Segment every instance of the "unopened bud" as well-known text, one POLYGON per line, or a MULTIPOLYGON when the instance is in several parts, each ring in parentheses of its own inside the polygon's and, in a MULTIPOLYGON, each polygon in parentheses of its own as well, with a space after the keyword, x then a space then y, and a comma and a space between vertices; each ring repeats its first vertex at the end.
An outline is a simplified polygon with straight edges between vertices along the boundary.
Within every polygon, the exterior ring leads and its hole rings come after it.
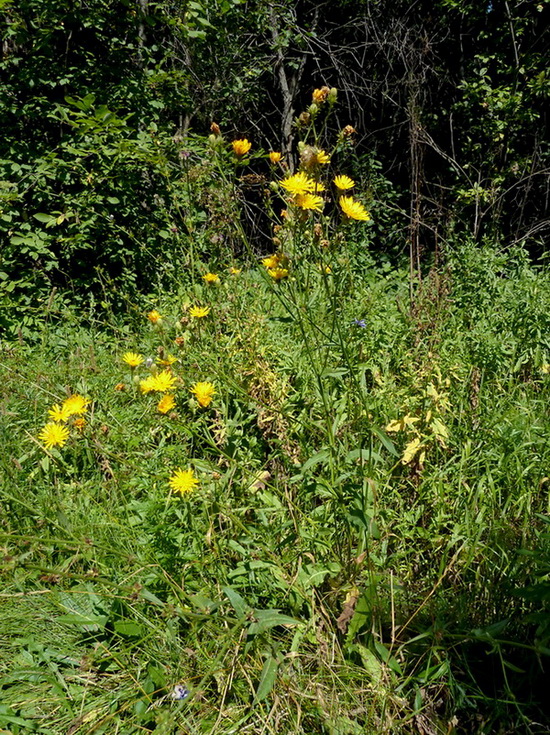
POLYGON ((338 92, 336 88, 332 87, 334 88, 331 88, 328 94, 328 103, 332 105, 336 103, 337 97, 338 92))
POLYGON ((309 106, 308 111, 312 116, 315 116, 317 113, 319 109, 318 105, 315 103, 313 103, 309 106))

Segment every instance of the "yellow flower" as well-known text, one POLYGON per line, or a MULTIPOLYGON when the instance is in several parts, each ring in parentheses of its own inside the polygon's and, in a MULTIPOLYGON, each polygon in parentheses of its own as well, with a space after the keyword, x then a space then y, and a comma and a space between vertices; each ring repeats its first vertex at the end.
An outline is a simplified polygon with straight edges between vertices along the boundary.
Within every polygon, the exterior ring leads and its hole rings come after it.
POLYGON ((154 384, 154 380, 155 376, 151 375, 144 379, 139 382, 140 390, 144 393, 148 393, 155 390, 154 384))
POLYGON ((165 394, 160 400, 157 406, 157 410, 161 413, 165 414, 169 411, 175 407, 175 400, 173 394, 165 394))
POLYGON ((282 187, 292 195, 301 195, 315 191, 317 186, 316 181, 308 177, 306 173, 302 172, 299 172, 280 182, 281 187, 282 187))
POLYGON ((208 315, 210 311, 210 307, 192 306, 189 310, 189 316, 196 318, 203 318, 208 315))
POLYGON ((278 163, 281 159, 283 155, 279 152, 271 151, 269 154, 270 161, 274 164, 278 163))
POLYGON ((313 102, 317 104, 322 103, 326 100, 330 91, 328 87, 324 86, 319 89, 315 89, 312 94, 312 98, 313 102))
POLYGON ((325 151, 314 146, 308 146, 310 145, 302 147, 300 158, 302 166, 307 170, 317 167, 319 165, 330 163, 330 158, 325 151))
POLYGON ((48 412, 49 417, 55 422, 64 422, 68 420, 71 414, 65 406, 59 406, 58 404, 54 404, 48 412))
POLYGON ((284 278, 288 277, 289 272, 288 269, 280 267, 276 267, 268 269, 268 273, 275 281, 279 281, 284 278))
POLYGON ((83 418, 76 418, 74 421, 74 427, 81 433, 86 425, 86 420, 83 418))
POLYGON ((62 407, 69 415, 77 415, 85 413, 89 404, 91 403, 90 399, 84 397, 78 394, 74 394, 63 402, 62 407))
POLYGON ((262 259, 262 264, 267 268, 274 268, 278 266, 279 264, 279 259, 277 254, 275 254, 262 259))
POLYGON ((147 315, 148 320, 152 323, 155 324, 159 323, 162 319, 162 317, 160 313, 156 310, 151 310, 147 315))
POLYGON ((235 276, 240 274, 241 273, 241 269, 235 267, 231 267, 230 266, 229 271, 230 274, 235 276))
POLYGON ((234 140, 232 143, 233 150, 236 156, 241 157, 245 155, 250 149, 252 144, 246 138, 244 139, 234 140))
POLYGON ((198 481, 195 477, 194 473, 192 469, 184 470, 178 468, 170 478, 169 483, 170 487, 175 491, 183 495, 190 493, 199 485, 198 481))
POLYGON ((191 392, 195 395, 196 399, 201 407, 207 407, 211 403, 213 396, 216 392, 213 384, 209 382, 198 382, 191 388, 191 392))
POLYGON ((324 202, 323 197, 308 193, 307 193, 302 195, 296 195, 294 199, 295 204, 299 207, 305 210, 311 210, 322 211, 324 206, 324 202))
POLYGON ((151 376, 151 381, 150 385, 152 390, 164 393, 167 393, 175 388, 177 380, 175 376, 167 370, 165 370, 155 375, 151 376))
POLYGON ((219 276, 216 274, 209 272, 204 275, 203 278, 204 279, 206 283, 211 284, 219 282, 220 280, 219 276))
POLYGON ((129 367, 133 369, 139 366, 144 360, 142 356, 137 353, 128 352, 123 355, 122 359, 129 367))
POLYGON ((158 358, 156 363, 162 366, 171 366, 179 359, 169 353, 165 358, 158 358))
POLYGON ((69 431, 66 427, 54 422, 49 422, 42 429, 38 436, 41 441, 42 441, 48 450, 55 446, 64 446, 69 436, 69 431))
POLYGON ((339 203, 342 210, 347 217, 352 219, 364 221, 369 221, 371 218, 368 212, 361 203, 355 200, 351 197, 342 196, 339 200, 339 203))
POLYGON ((125 390, 125 386, 126 387, 124 383, 117 383, 115 386, 115 390, 117 391, 121 391, 125 390))
POLYGON ((328 164, 330 161, 330 156, 328 156, 324 150, 320 150, 315 154, 316 162, 319 164, 328 164))
POLYGON ((343 191, 351 189, 355 186, 355 182, 349 177, 345 175, 339 175, 334 178, 334 183, 338 189, 343 191))

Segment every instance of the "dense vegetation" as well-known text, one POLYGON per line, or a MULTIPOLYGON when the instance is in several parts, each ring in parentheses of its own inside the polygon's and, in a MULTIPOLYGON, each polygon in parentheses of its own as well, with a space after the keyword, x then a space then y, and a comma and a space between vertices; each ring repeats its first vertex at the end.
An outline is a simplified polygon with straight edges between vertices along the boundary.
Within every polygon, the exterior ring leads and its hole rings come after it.
POLYGON ((0 728, 3 732, 83 735, 87 733, 267 733, 351 735, 362 733, 547 733, 550 729, 547 695, 549 642, 550 276, 547 265, 549 167, 547 54, 549 2, 375 1, 326 3, 144 0, 0 0, 2 47, 0 194, 0 397, 0 541, 3 557, 0 603, 0 728))

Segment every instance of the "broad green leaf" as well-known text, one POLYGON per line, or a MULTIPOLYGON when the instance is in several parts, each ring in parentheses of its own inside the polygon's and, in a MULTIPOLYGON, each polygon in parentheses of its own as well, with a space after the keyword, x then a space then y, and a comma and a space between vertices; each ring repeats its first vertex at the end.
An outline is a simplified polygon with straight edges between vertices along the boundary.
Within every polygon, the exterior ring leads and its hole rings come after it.
POLYGON ((142 626, 135 622, 131 620, 122 619, 115 622, 114 624, 114 628, 116 632, 123 636, 134 637, 141 637, 143 633, 142 626))
POLYGON ((229 600, 239 619, 243 619, 252 609, 240 594, 231 587, 222 587, 222 590, 229 600))
POLYGON ((279 664, 278 660, 271 655, 269 655, 263 667, 255 697, 255 702, 260 702, 268 696, 272 689, 275 683, 279 664))

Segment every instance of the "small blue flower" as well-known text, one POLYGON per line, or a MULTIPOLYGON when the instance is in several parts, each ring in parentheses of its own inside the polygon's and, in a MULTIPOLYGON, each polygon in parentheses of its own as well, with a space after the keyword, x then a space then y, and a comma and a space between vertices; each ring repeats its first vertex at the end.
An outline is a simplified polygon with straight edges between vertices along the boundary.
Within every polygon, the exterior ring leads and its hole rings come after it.
POLYGON ((170 695, 172 699, 180 701, 187 699, 190 693, 188 688, 181 684, 176 684, 173 689, 170 695))
POLYGON ((352 322, 352 324, 358 327, 362 328, 366 328, 366 321, 363 319, 354 319, 352 322))

